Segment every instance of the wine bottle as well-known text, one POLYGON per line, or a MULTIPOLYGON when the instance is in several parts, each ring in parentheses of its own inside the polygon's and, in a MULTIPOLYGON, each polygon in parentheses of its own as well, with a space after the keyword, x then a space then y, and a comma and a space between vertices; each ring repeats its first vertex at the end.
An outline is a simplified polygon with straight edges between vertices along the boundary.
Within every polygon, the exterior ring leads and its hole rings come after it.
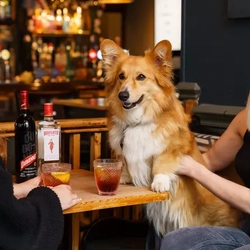
POLYGON ((24 91, 20 91, 20 114, 15 123, 15 166, 16 182, 18 183, 23 182, 36 176, 37 176, 37 164, 36 141, 36 127, 35 122, 31 115, 29 114, 28 93, 25 89, 24 91))
POLYGON ((61 128, 60 123, 53 119, 53 104, 51 103, 44 103, 44 119, 38 123, 38 167, 40 170, 43 163, 56 162, 60 162, 61 160, 61 128))

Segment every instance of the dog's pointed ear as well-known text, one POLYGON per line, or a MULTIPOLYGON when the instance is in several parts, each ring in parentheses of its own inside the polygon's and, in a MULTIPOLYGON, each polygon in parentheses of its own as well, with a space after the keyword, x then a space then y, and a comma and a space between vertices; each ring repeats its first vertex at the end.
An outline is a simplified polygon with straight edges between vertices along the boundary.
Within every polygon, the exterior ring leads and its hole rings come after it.
POLYGON ((122 58, 125 56, 128 56, 115 42, 109 39, 104 39, 100 46, 100 48, 102 55, 104 68, 107 70, 120 60, 122 58))
POLYGON ((167 61, 168 63, 172 61, 172 47, 171 43, 167 40, 162 40, 155 46, 151 53, 152 53, 153 57, 154 57, 154 61, 157 66, 163 66, 167 61))

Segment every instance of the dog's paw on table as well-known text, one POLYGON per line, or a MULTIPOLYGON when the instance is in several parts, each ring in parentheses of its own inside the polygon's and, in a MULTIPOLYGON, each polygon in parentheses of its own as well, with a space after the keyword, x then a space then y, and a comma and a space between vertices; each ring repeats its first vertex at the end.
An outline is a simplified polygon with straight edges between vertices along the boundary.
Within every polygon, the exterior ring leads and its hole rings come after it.
POLYGON ((172 182, 176 177, 176 175, 174 174, 168 174, 170 175, 162 174, 156 174, 154 177, 153 181, 151 185, 151 189, 156 192, 162 192, 171 191, 171 188, 172 182))

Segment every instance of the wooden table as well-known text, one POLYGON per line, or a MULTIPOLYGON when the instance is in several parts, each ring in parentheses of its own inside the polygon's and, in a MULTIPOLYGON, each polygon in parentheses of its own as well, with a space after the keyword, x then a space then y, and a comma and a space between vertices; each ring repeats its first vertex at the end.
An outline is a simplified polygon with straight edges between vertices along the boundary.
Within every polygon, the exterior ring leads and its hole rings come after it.
POLYGON ((112 208, 135 205, 144 204, 152 202, 157 202, 166 200, 169 196, 167 192, 161 193, 157 193, 152 191, 147 187, 136 187, 132 185, 120 185, 117 194, 113 196, 101 196, 97 194, 97 190, 95 184, 93 172, 91 172, 84 170, 74 170, 72 172, 70 185, 74 191, 82 200, 80 203, 69 209, 64 211, 64 214, 72 214, 72 250, 78 250, 79 248, 80 235, 79 220, 79 212, 83 212, 103 209, 112 208))

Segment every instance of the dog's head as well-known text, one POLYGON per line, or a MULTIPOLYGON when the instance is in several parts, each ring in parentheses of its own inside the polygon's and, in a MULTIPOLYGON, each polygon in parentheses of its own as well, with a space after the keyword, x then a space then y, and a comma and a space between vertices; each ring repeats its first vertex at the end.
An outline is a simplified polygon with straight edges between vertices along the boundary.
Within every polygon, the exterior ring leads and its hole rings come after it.
POLYGON ((106 39, 101 44, 101 50, 103 59, 103 63, 106 75, 105 83, 107 96, 107 100, 111 114, 116 116, 119 120, 124 121, 128 124, 132 124, 143 123, 151 121, 160 113, 166 110, 171 104, 172 100, 175 96, 175 92, 174 87, 171 81, 172 77, 172 67, 171 69, 172 53, 170 42, 165 40, 158 43, 152 51, 146 51, 144 56, 130 56, 111 40, 106 39))

